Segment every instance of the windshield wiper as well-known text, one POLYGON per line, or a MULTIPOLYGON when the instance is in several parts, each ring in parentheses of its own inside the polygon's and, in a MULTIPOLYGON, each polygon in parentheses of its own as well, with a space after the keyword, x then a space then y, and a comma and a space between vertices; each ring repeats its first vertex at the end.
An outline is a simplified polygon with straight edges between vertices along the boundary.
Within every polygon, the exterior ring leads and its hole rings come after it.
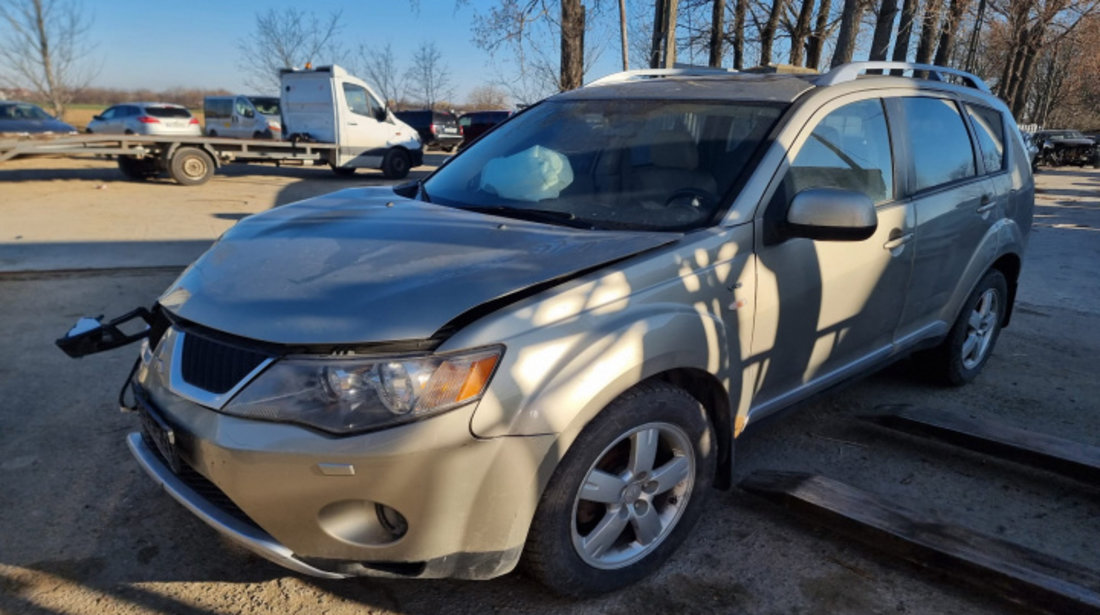
POLYGON ((561 225, 573 227, 590 229, 594 228, 591 223, 579 220, 573 213, 556 210, 520 208, 502 206, 466 206, 461 209, 493 215, 561 225))

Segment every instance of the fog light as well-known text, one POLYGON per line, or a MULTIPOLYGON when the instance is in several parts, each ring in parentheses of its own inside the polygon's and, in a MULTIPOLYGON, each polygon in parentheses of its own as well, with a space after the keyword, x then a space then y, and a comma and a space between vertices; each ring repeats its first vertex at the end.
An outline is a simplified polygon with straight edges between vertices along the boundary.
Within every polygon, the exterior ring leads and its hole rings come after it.
POLYGON ((390 532, 394 540, 398 539, 405 535, 408 529, 408 525, 406 520, 397 510, 385 505, 376 503, 375 509, 379 522, 383 528, 390 532))

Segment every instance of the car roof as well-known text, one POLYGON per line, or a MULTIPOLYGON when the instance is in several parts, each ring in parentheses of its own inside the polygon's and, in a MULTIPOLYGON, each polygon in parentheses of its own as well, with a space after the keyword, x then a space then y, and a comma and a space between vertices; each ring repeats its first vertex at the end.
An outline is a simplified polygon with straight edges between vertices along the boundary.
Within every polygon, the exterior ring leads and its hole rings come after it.
POLYGON ((596 84, 561 94, 553 98, 566 100, 631 99, 724 100, 791 102, 806 91, 814 87, 813 80, 816 75, 759 74, 750 73, 727 73, 729 74, 672 76, 634 81, 621 81, 604 84, 596 84))

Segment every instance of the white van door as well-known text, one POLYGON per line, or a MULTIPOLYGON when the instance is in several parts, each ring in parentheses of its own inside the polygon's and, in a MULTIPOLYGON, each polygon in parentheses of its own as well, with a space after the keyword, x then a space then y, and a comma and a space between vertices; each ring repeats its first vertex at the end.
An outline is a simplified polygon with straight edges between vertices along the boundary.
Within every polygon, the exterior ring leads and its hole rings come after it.
POLYGON ((365 86, 342 80, 337 95, 340 106, 338 115, 339 127, 339 148, 338 165, 353 167, 378 167, 388 148, 395 127, 386 121, 387 114, 383 106, 365 86))

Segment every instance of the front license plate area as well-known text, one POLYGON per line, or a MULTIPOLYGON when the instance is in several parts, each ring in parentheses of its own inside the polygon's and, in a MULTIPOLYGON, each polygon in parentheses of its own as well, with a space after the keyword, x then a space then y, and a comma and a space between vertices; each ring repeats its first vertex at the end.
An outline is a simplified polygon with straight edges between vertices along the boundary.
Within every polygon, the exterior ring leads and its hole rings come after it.
POLYGON ((173 430, 144 399, 137 395, 138 403, 138 413, 140 417, 144 439, 155 448, 173 472, 178 474, 181 469, 181 461, 176 444, 175 434, 173 430))

